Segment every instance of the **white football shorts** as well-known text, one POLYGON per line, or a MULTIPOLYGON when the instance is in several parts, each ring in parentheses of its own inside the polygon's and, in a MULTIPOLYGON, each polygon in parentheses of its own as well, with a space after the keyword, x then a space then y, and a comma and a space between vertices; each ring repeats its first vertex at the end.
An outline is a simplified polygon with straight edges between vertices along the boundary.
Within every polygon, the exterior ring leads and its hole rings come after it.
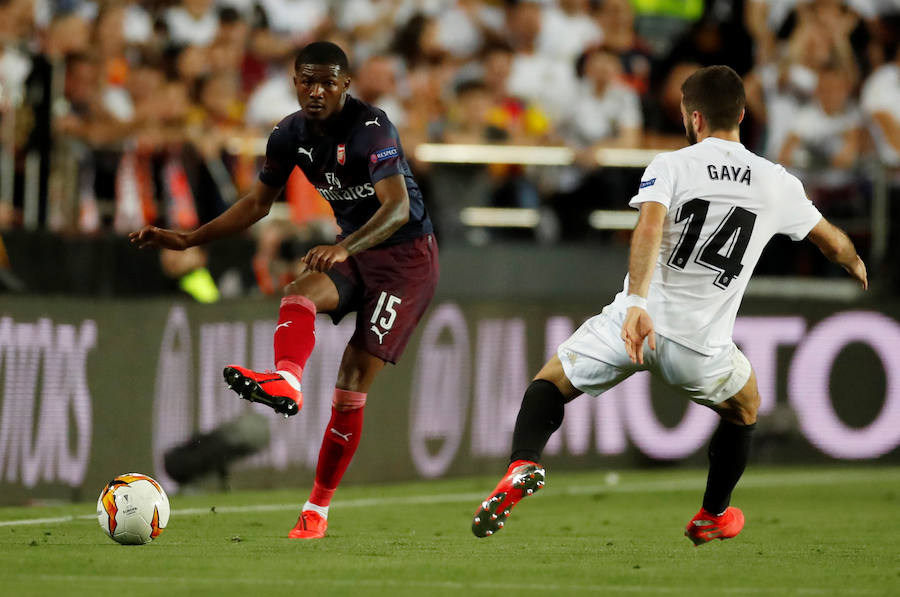
POLYGON ((656 350, 650 350, 648 343, 644 343, 644 365, 631 363, 620 334, 625 315, 624 309, 609 305, 602 313, 588 319, 565 341, 558 347, 557 353, 567 377, 576 388, 593 396, 598 396, 638 371, 647 370, 664 380, 668 385, 699 404, 715 405, 735 395, 750 380, 751 364, 734 343, 711 356, 704 355, 656 333, 656 350))

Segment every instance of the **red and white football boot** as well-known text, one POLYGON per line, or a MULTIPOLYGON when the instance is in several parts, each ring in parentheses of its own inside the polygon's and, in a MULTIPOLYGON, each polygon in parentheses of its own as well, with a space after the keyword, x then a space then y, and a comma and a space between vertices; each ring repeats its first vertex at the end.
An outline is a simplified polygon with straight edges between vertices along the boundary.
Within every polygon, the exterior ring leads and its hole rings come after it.
POLYGON ((309 510, 302 511, 295 526, 289 533, 288 537, 296 539, 319 539, 324 537, 327 527, 327 519, 322 516, 317 512, 309 510))
POLYGON ((291 384, 279 373, 268 371, 260 373, 235 365, 229 365, 224 368, 223 375, 228 386, 246 400, 267 405, 287 417, 297 414, 302 407, 303 395, 299 388, 291 384))
POLYGON ((489 497, 482 502, 474 517, 472 525, 472 532, 480 538, 489 536, 503 528, 512 508, 523 498, 531 495, 543 487, 545 483, 545 470, 539 463, 523 460, 519 460, 510 464, 506 474, 500 481, 489 497))
POLYGON ((721 516, 715 516, 702 508, 686 526, 684 534, 697 546, 704 544, 715 539, 723 540, 737 536, 744 527, 744 516, 741 510, 735 507, 728 507, 721 516))

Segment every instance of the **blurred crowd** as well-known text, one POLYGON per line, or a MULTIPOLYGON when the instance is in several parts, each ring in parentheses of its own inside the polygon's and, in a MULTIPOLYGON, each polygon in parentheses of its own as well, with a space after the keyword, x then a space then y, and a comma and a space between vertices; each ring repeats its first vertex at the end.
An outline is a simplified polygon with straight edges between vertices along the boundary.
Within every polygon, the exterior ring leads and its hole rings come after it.
MULTIPOLYGON (((641 172, 597 164, 597 147, 675 148, 685 144, 679 105, 681 81, 700 65, 728 64, 745 77, 749 104, 741 135, 749 148, 798 172, 822 210, 860 224, 851 234, 867 236, 873 190, 867 167, 881 165, 891 191, 900 165, 900 0, 0 0, 0 227, 39 227, 62 233, 127 232, 147 223, 190 229, 216 216, 249 187, 259 167, 259 142, 282 117, 298 109, 291 78, 294 53, 309 41, 327 39, 345 48, 353 66, 352 94, 385 110, 397 127, 441 230, 450 236, 461 183, 484 205, 551 207, 562 223, 562 240, 587 233, 586 215, 591 209, 623 206, 641 172), (515 165, 472 167, 443 177, 436 167, 413 159, 421 142, 566 145, 575 149, 575 163, 569 167, 534 169, 515 165)), ((285 236, 302 229, 314 236, 332 233, 327 213, 301 179, 288 184, 286 218, 290 225, 260 234, 260 261, 269 264, 282 249, 285 236)))

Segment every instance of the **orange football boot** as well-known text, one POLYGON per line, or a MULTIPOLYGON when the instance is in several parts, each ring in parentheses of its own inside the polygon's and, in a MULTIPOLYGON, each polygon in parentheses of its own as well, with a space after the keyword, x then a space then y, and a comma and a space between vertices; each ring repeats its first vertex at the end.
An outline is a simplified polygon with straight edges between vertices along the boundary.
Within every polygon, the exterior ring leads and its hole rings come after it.
POLYGON ((319 539, 324 537, 327 527, 327 520, 317 512, 309 510, 302 511, 295 526, 289 533, 288 537, 296 539, 319 539))
POLYGON ((271 371, 257 372, 235 365, 225 366, 223 373, 225 380, 229 387, 240 395, 243 399, 264 404, 287 417, 297 414, 302 407, 303 399, 302 392, 296 389, 279 374, 271 371))
POLYGON ((704 544, 715 539, 723 540, 737 536, 744 527, 744 516, 741 510, 735 507, 728 507, 721 516, 715 516, 702 508, 686 526, 684 534, 697 546, 704 544))
POLYGON ((517 460, 510 464, 506 474, 501 480, 488 498, 482 502, 474 517, 472 525, 472 532, 480 538, 489 536, 503 528, 512 508, 523 498, 531 495, 543 487, 545 483, 545 470, 539 463, 523 460, 517 460))

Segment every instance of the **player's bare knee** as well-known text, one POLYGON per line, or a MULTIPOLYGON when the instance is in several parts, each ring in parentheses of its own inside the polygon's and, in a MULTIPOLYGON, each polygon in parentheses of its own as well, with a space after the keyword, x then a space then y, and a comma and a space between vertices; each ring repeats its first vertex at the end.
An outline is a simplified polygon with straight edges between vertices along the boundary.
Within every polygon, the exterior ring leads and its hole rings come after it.
POLYGON ((743 409, 736 414, 735 418, 732 422, 742 425, 751 425, 757 422, 757 415, 756 411, 751 411, 743 409))
POLYGON ((325 274, 310 272, 305 272, 283 288, 283 294, 284 298, 293 297, 301 297, 310 301, 315 307, 318 312, 327 312, 337 307, 339 300, 339 294, 331 279, 325 274))
POLYGON ((731 422, 740 425, 751 425, 756 423, 760 403, 759 394, 734 403, 734 408, 729 411, 725 417, 731 422))
POLYGON ((384 366, 384 361, 350 344, 345 350, 337 376, 337 387, 349 391, 367 393, 376 376, 384 366))
POLYGON ((300 284, 297 282, 301 281, 299 279, 293 281, 288 284, 282 289, 282 293, 284 297, 291 296, 298 296, 296 295, 304 296, 303 290, 300 284))
POLYGON ((753 422, 756 420, 760 406, 761 402, 761 398, 758 392, 755 392, 750 402, 750 406, 749 410, 752 414, 753 422))
POLYGON ((746 425, 750 425, 756 422, 761 400, 759 393, 754 391, 750 394, 741 398, 739 412, 740 424, 746 425))
POLYGON ((757 392, 750 394, 742 392, 723 402, 712 408, 724 419, 736 425, 750 425, 756 423, 760 402, 760 398, 757 392))

